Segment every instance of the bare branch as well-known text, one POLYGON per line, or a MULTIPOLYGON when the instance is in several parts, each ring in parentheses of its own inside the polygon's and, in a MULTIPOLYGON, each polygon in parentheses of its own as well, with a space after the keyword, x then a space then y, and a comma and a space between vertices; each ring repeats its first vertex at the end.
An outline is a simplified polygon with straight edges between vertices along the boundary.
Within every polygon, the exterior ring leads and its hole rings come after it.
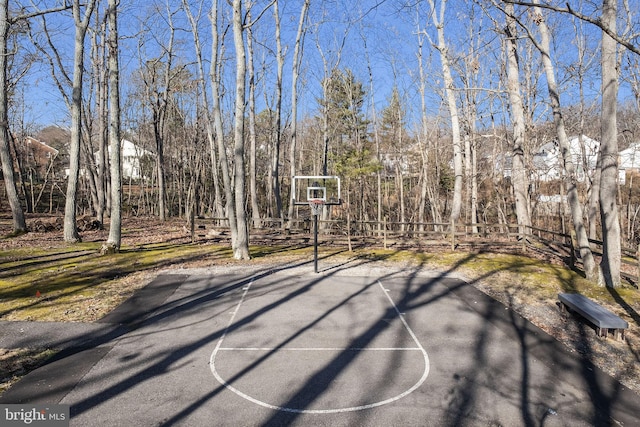
POLYGON ((247 19, 250 19, 250 14, 246 13, 245 18, 245 22, 243 22, 243 28, 245 29, 252 26, 265 14, 268 9, 272 7, 275 2, 275 0, 271 0, 271 2, 265 6, 255 19, 251 20, 248 22, 246 22, 247 19))
POLYGON ((9 24, 13 24, 19 21, 23 20, 27 20, 35 17, 42 16, 47 14, 59 12, 67 10, 72 9, 73 5, 65 5, 57 8, 50 9, 44 10, 36 10, 36 11, 15 16, 8 19, 9 24))
POLYGON ((45 17, 41 16, 42 20, 43 33, 47 41, 47 43, 51 51, 48 50, 37 40, 32 31, 31 26, 29 26, 29 36, 33 44, 36 48, 46 59, 49 65, 52 78, 62 97, 66 105, 70 110, 71 106, 71 100, 65 86, 72 87, 72 81, 71 77, 66 71, 59 53, 50 36, 45 17))
POLYGON ((599 28, 619 44, 623 46, 639 56, 640 54, 640 46, 635 45, 629 41, 622 38, 617 33, 613 31, 598 18, 593 18, 574 10, 567 3, 565 8, 542 3, 539 4, 530 2, 509 0, 503 0, 507 3, 528 7, 537 7, 547 9, 556 12, 569 14, 581 20, 597 26, 599 28))

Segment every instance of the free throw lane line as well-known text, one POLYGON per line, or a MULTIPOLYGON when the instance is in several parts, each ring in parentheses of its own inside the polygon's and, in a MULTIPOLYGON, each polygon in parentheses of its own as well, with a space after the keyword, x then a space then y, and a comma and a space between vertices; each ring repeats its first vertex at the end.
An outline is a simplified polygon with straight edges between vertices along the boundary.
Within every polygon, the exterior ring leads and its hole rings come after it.
POLYGON ((309 414, 328 414, 358 411, 377 407, 391 403, 401 399, 410 394, 422 385, 428 376, 430 368, 428 354, 417 338, 383 285, 379 279, 377 282, 405 328, 415 343, 415 347, 399 348, 276 348, 245 348, 223 347, 222 344, 234 322, 241 306, 255 280, 251 280, 248 286, 246 286, 240 300, 232 313, 231 318, 225 330, 219 339, 210 357, 210 369, 217 381, 229 390, 241 397, 257 405, 274 410, 292 413, 309 414), (328 351, 405 351, 420 351, 424 359, 424 371, 419 380, 411 387, 402 393, 384 400, 364 405, 340 408, 320 409, 306 409, 286 407, 271 404, 257 399, 237 389, 227 382, 217 371, 215 363, 217 354, 222 351, 264 351, 268 352, 283 351, 309 351, 313 352, 328 351))

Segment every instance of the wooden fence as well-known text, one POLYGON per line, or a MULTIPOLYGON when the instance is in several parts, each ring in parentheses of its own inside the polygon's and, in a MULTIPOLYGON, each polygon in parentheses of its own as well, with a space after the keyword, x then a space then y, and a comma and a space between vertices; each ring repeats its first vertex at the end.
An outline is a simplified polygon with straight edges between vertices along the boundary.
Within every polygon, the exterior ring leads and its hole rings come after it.
MULTIPOLYGON (((319 219, 318 233, 325 243, 358 247, 409 248, 446 248, 452 250, 518 250, 522 252, 541 252, 561 258, 570 265, 581 265, 580 252, 576 249, 575 238, 570 234, 530 226, 525 228, 525 233, 521 232, 522 227, 517 224, 493 224, 392 222, 386 221, 327 220, 319 219)), ((312 237, 313 223, 311 217, 289 220, 277 218, 262 218, 258 227, 251 227, 250 236, 264 243, 295 239, 308 243, 312 237)), ((222 239, 227 238, 229 233, 228 218, 194 218, 190 221, 192 241, 217 238, 222 239)), ((637 287, 640 282, 640 245, 636 248, 622 248, 621 262, 628 268, 623 268, 623 276, 628 282, 637 287)), ((602 241, 589 239, 590 245, 595 257, 601 257, 603 248, 602 241)))

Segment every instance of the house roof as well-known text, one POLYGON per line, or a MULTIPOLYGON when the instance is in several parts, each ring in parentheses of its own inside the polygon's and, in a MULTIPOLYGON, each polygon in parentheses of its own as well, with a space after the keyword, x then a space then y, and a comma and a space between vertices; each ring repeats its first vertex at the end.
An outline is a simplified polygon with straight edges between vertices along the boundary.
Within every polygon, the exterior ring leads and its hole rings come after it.
MULTIPOLYGON (((126 139, 122 139, 120 144, 121 150, 121 155, 124 157, 128 156, 129 157, 140 157, 146 155, 153 155, 153 153, 141 147, 126 139)), ((110 152, 110 147, 107 147, 109 154, 110 152)), ((93 154, 97 155, 98 151, 93 154)))
MULTIPOLYGON (((600 142, 583 135, 581 136, 573 136, 569 137, 570 152, 574 162, 581 162, 586 161, 590 168, 595 166, 600 145, 600 142)), ((560 154, 559 146, 557 140, 555 140, 540 147, 537 153, 534 154, 534 164, 541 162, 548 166, 552 163, 558 163, 560 154)))
POLYGON ((121 139, 121 151, 123 156, 130 156, 139 157, 145 155, 152 155, 152 153, 146 150, 130 141, 126 139, 121 139))
POLYGON ((44 142, 38 140, 38 139, 31 137, 25 137, 25 145, 29 146, 30 148, 34 150, 48 152, 54 155, 58 155, 59 151, 56 149, 50 146, 44 142))

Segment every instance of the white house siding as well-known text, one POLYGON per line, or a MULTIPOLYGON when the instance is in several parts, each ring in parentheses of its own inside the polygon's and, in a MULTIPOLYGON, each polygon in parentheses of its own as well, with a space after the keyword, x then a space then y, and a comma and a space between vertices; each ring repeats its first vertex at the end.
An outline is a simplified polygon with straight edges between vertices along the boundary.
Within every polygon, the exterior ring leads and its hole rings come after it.
POLYGON ((632 143, 627 149, 623 150, 619 153, 619 169, 624 170, 633 170, 640 171, 640 142, 632 143))
MULTIPOLYGON (((582 137, 574 136, 569 138, 570 150, 572 160, 575 166, 577 177, 579 181, 584 181, 587 175, 591 176, 595 170, 600 143, 584 135, 582 137)), ((560 179, 564 173, 561 156, 557 141, 553 141, 542 146, 533 158, 534 172, 533 180, 541 181, 550 181, 560 179)))
MULTIPOLYGON (((143 156, 152 155, 152 153, 140 147, 139 147, 129 140, 123 139, 121 142, 122 175, 123 179, 132 179, 136 180, 142 178, 140 160, 143 156)), ((99 159, 97 153, 95 153, 97 165, 99 163, 99 159)))

